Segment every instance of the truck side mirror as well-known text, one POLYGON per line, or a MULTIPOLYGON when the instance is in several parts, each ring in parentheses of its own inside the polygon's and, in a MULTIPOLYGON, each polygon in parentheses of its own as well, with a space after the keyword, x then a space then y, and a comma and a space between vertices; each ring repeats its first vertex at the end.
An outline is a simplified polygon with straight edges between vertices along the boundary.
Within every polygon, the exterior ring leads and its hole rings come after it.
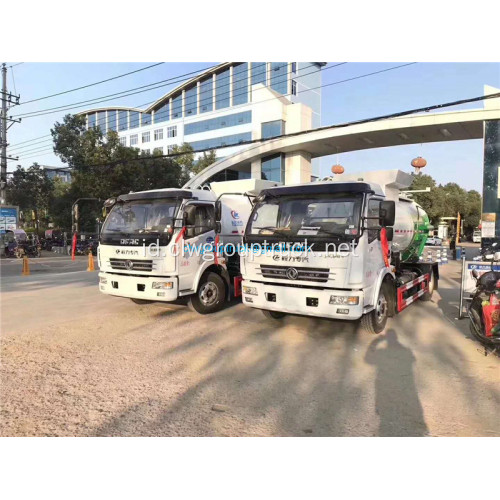
POLYGON ((394 232, 393 227, 389 226, 391 227, 386 227, 386 234, 388 242, 393 240, 394 232))
POLYGON ((215 230, 216 234, 220 234, 221 232, 221 223, 218 219, 215 223, 215 230))
POLYGON ((384 227, 393 226, 395 221, 395 201, 382 201, 380 205, 380 219, 379 224, 384 227))
POLYGON ((220 199, 215 202, 215 208, 214 206, 215 214, 215 218, 216 222, 220 222, 221 221, 222 213, 221 215, 222 209, 222 205, 220 199))

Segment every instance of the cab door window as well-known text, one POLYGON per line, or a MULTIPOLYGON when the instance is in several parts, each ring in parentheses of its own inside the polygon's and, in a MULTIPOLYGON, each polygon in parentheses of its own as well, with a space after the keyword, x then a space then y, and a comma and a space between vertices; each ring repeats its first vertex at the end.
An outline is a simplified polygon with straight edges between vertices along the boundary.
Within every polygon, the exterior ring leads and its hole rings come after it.
POLYGON ((367 215, 368 219, 367 218, 368 236, 368 243, 372 242, 378 237, 378 233, 380 210, 380 206, 381 200, 371 199, 368 203, 367 215), (377 228, 375 229, 369 229, 371 228, 377 228), (377 218, 370 218, 375 217, 377 218))
POLYGON ((209 205, 201 205, 196 207, 195 218, 194 237, 205 233, 209 231, 214 230, 215 226, 215 220, 214 207, 209 205))

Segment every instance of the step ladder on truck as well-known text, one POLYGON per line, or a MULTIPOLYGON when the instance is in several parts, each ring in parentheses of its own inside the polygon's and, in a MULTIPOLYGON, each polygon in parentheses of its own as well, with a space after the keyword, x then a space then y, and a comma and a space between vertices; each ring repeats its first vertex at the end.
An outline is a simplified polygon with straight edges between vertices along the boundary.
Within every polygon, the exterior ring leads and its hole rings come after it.
POLYGON ((220 309, 230 297, 234 278, 240 281, 239 258, 224 258, 216 249, 217 243, 221 246, 231 244, 236 246, 241 243, 244 229, 252 208, 252 198, 258 195, 261 190, 275 186, 279 183, 261 180, 250 179, 244 180, 211 183, 210 189, 161 189, 125 194, 106 201, 105 208, 108 213, 101 232, 98 251, 99 279, 99 290, 105 294, 130 298, 134 303, 171 302, 186 296, 192 309, 202 314, 212 313, 220 309), (216 235, 214 207, 218 199, 223 215, 216 235))
POLYGON ((402 311, 418 299, 430 300, 438 282, 439 271, 437 262, 425 262, 420 259, 430 227, 428 216, 420 206, 400 192, 411 185, 412 176, 399 170, 389 170, 350 175, 339 175, 324 181, 305 184, 274 187, 262 190, 256 199, 242 240, 246 246, 263 245, 261 253, 249 252, 241 256, 242 289, 243 303, 250 307, 261 309, 267 318, 279 321, 286 313, 347 320, 360 320, 364 329, 372 333, 379 333, 384 329, 388 318, 402 311))

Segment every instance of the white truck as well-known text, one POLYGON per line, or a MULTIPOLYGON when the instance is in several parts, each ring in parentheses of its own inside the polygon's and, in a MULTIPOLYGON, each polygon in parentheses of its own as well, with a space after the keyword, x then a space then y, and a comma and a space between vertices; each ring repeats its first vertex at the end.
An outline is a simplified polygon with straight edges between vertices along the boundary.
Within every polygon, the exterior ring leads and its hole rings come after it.
POLYGON ((364 329, 372 333, 380 333, 385 327, 387 318, 401 311, 418 298, 429 301, 439 279, 438 266, 435 262, 423 262, 420 258, 429 231, 429 219, 421 207, 412 200, 399 193, 411 184, 412 176, 398 170, 388 170, 355 175, 340 175, 330 180, 300 185, 283 186, 263 190, 256 200, 244 236, 244 243, 256 249, 242 256, 241 262, 243 303, 248 306, 261 309, 268 318, 279 321, 286 313, 347 320, 360 320, 364 329))
POLYGON ((190 306, 199 313, 206 314, 219 310, 230 295, 233 278, 239 276, 239 259, 237 255, 229 259, 219 258, 214 245, 216 239, 214 211, 214 204, 218 199, 222 214, 218 239, 221 245, 240 243, 246 223, 252 207, 251 199, 263 189, 279 185, 274 182, 250 179, 246 180, 211 183, 211 190, 199 189, 162 189, 125 194, 106 201, 105 208, 110 209, 101 232, 98 251, 99 279, 99 288, 102 293, 131 299, 135 303, 143 304, 155 301, 171 302, 188 295, 190 306))

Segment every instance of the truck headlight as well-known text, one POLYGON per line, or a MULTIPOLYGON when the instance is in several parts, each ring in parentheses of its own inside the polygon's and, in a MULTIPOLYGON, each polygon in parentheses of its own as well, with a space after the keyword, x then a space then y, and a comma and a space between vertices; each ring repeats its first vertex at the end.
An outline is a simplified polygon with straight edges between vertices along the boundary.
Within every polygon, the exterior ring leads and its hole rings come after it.
POLYGON ((152 284, 152 288, 155 289, 173 289, 173 282, 153 282, 152 284))
POLYGON ((257 287, 243 286, 243 292, 244 294, 253 295, 258 295, 257 287))
POLYGON ((105 277, 100 277, 99 280, 100 283, 103 284, 107 284, 107 278, 105 277))
POLYGON ((332 305, 358 305, 359 303, 359 297, 357 296, 344 296, 332 295, 331 294, 329 303, 332 305))

